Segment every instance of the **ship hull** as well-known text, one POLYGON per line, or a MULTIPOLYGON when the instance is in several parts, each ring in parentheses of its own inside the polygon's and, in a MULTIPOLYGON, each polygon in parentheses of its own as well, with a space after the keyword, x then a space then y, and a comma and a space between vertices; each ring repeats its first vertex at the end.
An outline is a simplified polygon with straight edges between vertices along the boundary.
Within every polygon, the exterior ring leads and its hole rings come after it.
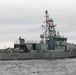
POLYGON ((24 53, 0 53, 0 60, 23 60, 36 59, 56 59, 69 58, 76 57, 76 51, 51 51, 49 52, 38 52, 24 53))

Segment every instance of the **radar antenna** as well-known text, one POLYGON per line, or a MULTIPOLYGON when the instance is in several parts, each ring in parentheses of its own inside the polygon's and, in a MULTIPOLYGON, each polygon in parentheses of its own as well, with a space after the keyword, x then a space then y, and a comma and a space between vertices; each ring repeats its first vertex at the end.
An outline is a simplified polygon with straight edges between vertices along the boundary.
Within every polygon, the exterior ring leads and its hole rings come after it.
POLYGON ((44 28, 45 32, 44 31, 45 41, 49 39, 49 37, 54 36, 56 36, 55 26, 57 25, 54 25, 54 20, 51 18, 49 18, 48 11, 46 9, 45 14, 46 19, 45 22, 44 20, 45 24, 41 26, 44 28))

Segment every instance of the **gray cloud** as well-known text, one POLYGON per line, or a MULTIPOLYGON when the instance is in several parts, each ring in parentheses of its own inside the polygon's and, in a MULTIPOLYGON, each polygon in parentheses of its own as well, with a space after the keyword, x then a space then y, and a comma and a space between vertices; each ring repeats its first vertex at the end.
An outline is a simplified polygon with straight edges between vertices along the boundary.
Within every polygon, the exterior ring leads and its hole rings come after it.
MULTIPOLYGON (((27 40, 31 40, 30 39, 32 40, 32 37, 38 37, 39 40, 39 34, 41 33, 41 29, 39 24, 35 25, 22 25, 16 24, 12 25, 8 24, 10 25, 0 25, 0 38, 3 38, 1 39, 0 40, 1 41, 12 41, 13 39, 13 41, 17 39, 17 38, 21 36, 25 38, 27 38, 27 40), (28 38, 28 36, 29 36, 29 37, 28 38)), ((36 38, 35 39, 36 41, 36 38)))
POLYGON ((76 7, 75 3, 75 0, 74 1, 70 0, 71 1, 67 0, 68 1, 64 0, 60 1, 62 0, 47 0, 49 1, 45 0, 46 1, 42 0, 38 1, 39 0, 29 0, 31 1, 27 0, 18 0, 20 1, 16 0, 3 0, 3 1, 0 6, 0 21, 1 19, 0 23, 6 24, 7 23, 11 23, 9 24, 13 23, 17 23, 17 24, 21 23, 24 24, 22 23, 26 24, 30 22, 31 23, 36 23, 41 22, 41 20, 42 18, 43 19, 42 17, 44 16, 44 12, 46 9, 50 11, 49 12, 50 16, 54 17, 59 23, 65 23, 67 21, 68 23, 69 19, 69 18, 74 19, 75 17, 75 10, 76 12, 75 7, 76 7), (40 18, 41 18, 40 20, 39 17, 40 18))
POLYGON ((39 38, 39 34, 41 34, 41 30, 40 28, 42 27, 40 27, 43 23, 45 19, 45 10, 48 10, 49 12, 49 16, 53 18, 55 20, 55 24, 57 24, 57 28, 56 28, 59 32, 60 30, 60 34, 65 36, 69 38, 69 41, 73 41, 73 39, 76 43, 75 39, 76 37, 75 33, 76 35, 76 8, 75 10, 76 5, 76 1, 74 0, 1 0, 0 3, 0 42, 5 41, 10 42, 15 40, 20 36, 24 37, 25 38, 27 39, 25 40, 31 39, 40 40, 39 38))

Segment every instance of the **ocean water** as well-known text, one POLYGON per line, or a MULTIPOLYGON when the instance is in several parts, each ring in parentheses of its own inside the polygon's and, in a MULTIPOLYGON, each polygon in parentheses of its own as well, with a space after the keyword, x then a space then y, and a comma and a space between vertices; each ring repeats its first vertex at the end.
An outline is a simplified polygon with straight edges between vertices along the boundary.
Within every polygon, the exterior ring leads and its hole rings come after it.
POLYGON ((61 59, 47 60, 49 59, 45 60, 19 60, 5 61, 0 61, 0 75, 76 75, 76 58, 68 58, 70 59, 66 58, 68 59, 61 59))

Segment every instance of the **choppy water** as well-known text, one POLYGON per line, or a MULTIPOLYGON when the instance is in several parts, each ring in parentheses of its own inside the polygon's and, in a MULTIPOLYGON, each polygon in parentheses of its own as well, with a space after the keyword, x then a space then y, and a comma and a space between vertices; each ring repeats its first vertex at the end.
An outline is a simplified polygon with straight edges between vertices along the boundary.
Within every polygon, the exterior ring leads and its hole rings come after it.
POLYGON ((76 75, 76 58, 72 58, 70 59, 63 59, 49 60, 21 60, 7 61, 0 61, 0 75, 76 75))

